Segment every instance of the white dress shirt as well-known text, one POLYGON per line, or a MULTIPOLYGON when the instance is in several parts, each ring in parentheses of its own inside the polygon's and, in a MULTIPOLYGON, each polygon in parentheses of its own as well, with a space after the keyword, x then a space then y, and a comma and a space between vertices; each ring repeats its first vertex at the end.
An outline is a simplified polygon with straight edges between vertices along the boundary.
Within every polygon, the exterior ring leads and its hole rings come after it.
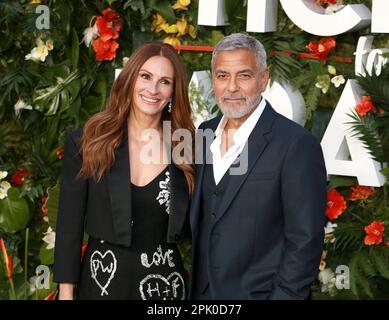
POLYGON ((225 126, 228 120, 223 116, 215 132, 215 138, 210 147, 212 155, 213 163, 213 168, 215 183, 218 184, 226 172, 234 162, 243 149, 251 133, 258 121, 266 105, 266 100, 262 97, 260 104, 248 118, 244 122, 236 131, 233 135, 233 139, 234 145, 229 148, 226 153, 222 157, 221 152, 221 140, 223 131, 225 126))

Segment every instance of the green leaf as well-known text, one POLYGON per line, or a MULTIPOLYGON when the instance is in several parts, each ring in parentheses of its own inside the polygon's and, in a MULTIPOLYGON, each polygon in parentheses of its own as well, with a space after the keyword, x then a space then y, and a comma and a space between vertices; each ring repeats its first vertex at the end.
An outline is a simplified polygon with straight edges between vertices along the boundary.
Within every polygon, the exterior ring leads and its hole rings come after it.
POLYGON ((20 197, 20 193, 18 189, 12 186, 8 191, 8 196, 4 199, 0 201, 0 227, 6 231, 10 233, 14 233, 18 231, 23 230, 27 225, 29 221, 30 217, 29 208, 27 203, 25 199, 20 197))
POLYGON ((71 40, 70 55, 70 59, 72 67, 73 72, 74 71, 76 70, 78 66, 79 56, 79 39, 76 31, 73 27, 71 34, 71 40))
POLYGON ((144 32, 138 31, 140 30, 134 30, 136 31, 132 32, 132 47, 134 51, 137 48, 143 43, 147 41, 149 41, 153 39, 153 35, 152 33, 144 32))
POLYGON ((40 253, 39 254, 41 263, 45 265, 50 265, 54 263, 54 248, 50 249, 46 249, 47 245, 46 243, 43 243, 40 249, 40 253))
POLYGON ((213 32, 212 30, 212 35, 211 42, 214 47, 220 40, 224 38, 224 34, 222 32, 214 30, 213 32))
POLYGON ((320 142, 322 138, 330 120, 333 113, 333 110, 328 108, 318 108, 314 113, 312 119, 312 127, 311 131, 314 136, 315 136, 320 142))
POLYGON ((347 187, 357 185, 358 183, 357 179, 353 177, 337 176, 330 176, 330 182, 328 186, 328 188, 329 190, 334 188, 343 187, 347 187))
POLYGON ((54 232, 56 230, 57 216, 59 200, 59 193, 60 189, 59 184, 58 184, 53 187, 51 187, 47 189, 48 197, 46 204, 48 214, 49 224, 51 228, 52 228, 54 232))
POLYGON ((224 1, 225 9, 228 17, 231 17, 235 15, 240 15, 238 14, 242 12, 242 10, 244 10, 248 7, 244 8, 242 5, 242 4, 241 0, 227 0, 229 1, 224 1), (240 10, 241 12, 239 12, 240 10))
POLYGON ((174 12, 169 1, 170 0, 157 0, 159 1, 153 0, 147 0, 146 3, 145 7, 148 7, 153 9, 160 13, 170 24, 174 24, 176 21, 176 17, 174 12))

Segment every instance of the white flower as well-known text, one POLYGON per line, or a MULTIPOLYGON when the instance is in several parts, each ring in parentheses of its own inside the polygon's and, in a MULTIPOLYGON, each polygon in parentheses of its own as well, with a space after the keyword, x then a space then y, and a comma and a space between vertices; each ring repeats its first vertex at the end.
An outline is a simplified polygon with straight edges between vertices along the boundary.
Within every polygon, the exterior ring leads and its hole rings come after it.
POLYGON ((42 45, 33 48, 30 53, 25 56, 25 60, 41 61, 44 62, 46 58, 49 53, 49 49, 45 46, 47 45, 42 44, 42 45))
POLYGON ((33 109, 31 105, 28 105, 22 100, 20 98, 14 106, 16 116, 18 117, 23 109, 27 110, 31 110, 33 109))
POLYGON ((6 176, 7 178, 8 172, 7 171, 0 171, 0 180, 5 178, 6 176))
POLYGON ((332 270, 331 268, 325 268, 323 271, 319 272, 318 277, 319 281, 324 284, 328 284, 329 283, 335 278, 335 274, 332 270))
POLYGON ((335 76, 336 74, 336 68, 334 66, 330 65, 328 65, 327 69, 330 74, 335 76))
POLYGON ((339 226, 335 223, 327 222, 327 224, 325 228, 325 232, 326 236, 328 234, 330 234, 334 232, 336 227, 337 227, 339 226))
POLYGON ((96 23, 95 23, 93 27, 90 27, 86 28, 83 32, 84 36, 82 40, 81 39, 81 43, 84 42, 87 47, 91 47, 90 46, 93 40, 99 36, 99 35, 96 23))
POLYGON ((336 76, 331 79, 331 83, 333 83, 337 89, 340 85, 341 85, 345 83, 345 77, 344 79, 343 75, 340 75, 336 76))
POLYGON ((337 12, 338 11, 339 11, 345 7, 342 0, 338 0, 336 4, 330 4, 326 7, 325 12, 325 14, 332 14, 337 12))
POLYGON ((53 42, 52 39, 48 39, 45 44, 45 45, 49 51, 53 50, 54 48, 53 42))
POLYGON ((318 82, 314 85, 318 88, 321 89, 322 93, 325 94, 328 92, 328 87, 326 85, 322 85, 322 84, 318 82))
POLYGON ((28 295, 32 295, 36 290, 36 281, 37 277, 35 276, 33 276, 29 278, 29 284, 28 282, 29 287, 29 291, 28 295))
POLYGON ((8 191, 11 187, 11 185, 6 181, 2 181, 0 184, 0 199, 3 199, 7 197, 7 193, 8 191))
POLYGON ((321 292, 326 293, 326 292, 332 295, 336 293, 336 277, 334 273, 331 269, 332 268, 325 268, 325 269, 319 272, 318 278, 321 283, 322 283, 321 288, 321 292))
POLYGON ((46 249, 50 250, 50 249, 54 248, 55 244, 55 233, 50 226, 44 234, 43 241, 47 243, 48 244, 46 248, 46 249))
POLYGON ((123 68, 129 60, 129 57, 123 57, 122 62, 123 68))

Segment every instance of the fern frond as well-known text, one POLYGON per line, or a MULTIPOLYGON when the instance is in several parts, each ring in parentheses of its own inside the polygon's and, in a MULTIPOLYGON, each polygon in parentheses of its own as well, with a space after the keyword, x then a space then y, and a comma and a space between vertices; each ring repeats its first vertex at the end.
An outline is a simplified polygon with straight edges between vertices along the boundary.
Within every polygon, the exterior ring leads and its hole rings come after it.
POLYGON ((351 125, 351 131, 364 145, 368 150, 369 154, 371 155, 372 159, 376 160, 380 162, 385 162, 385 158, 383 150, 383 146, 376 129, 372 125, 369 121, 365 121, 361 118, 353 111, 352 114, 349 114, 350 118, 354 120, 346 123, 351 125))

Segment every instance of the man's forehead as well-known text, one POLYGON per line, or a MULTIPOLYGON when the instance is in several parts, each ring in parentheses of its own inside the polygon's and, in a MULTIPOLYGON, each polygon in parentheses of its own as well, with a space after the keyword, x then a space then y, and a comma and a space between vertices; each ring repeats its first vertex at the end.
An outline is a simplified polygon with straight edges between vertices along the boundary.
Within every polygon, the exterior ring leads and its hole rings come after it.
POLYGON ((213 68, 215 72, 232 70, 236 72, 240 70, 251 70, 256 71, 258 68, 256 60, 256 56, 251 51, 244 49, 238 49, 236 50, 226 51, 222 51, 215 56, 214 64, 213 68))

